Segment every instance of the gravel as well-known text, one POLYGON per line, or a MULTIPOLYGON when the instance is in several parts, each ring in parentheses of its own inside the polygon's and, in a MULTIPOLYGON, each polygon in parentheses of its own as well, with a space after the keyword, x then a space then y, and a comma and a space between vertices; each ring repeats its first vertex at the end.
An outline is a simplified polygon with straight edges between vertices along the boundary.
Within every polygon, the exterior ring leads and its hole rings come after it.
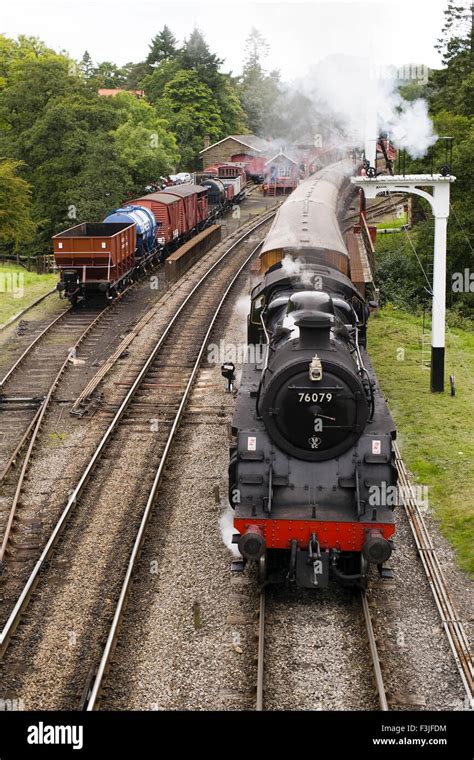
MULTIPOLYGON (((4 686, 8 692, 20 692, 27 709, 62 709, 77 707, 89 668, 97 661, 102 641, 106 633, 141 514, 157 465, 157 437, 150 434, 147 405, 160 397, 162 385, 156 390, 151 376, 140 393, 140 402, 114 437, 78 504, 47 573, 47 583, 41 583, 30 605, 23 625, 13 640, 7 653, 4 686), (19 659, 28 663, 27 672, 19 679, 17 669, 19 659)), ((169 296, 156 320, 150 322, 134 344, 132 352, 142 353, 149 333, 154 345, 157 338, 157 321, 166 324, 166 312, 174 313, 176 305, 169 296)), ((132 356, 122 368, 122 381, 118 372, 108 378, 108 387, 117 397, 117 388, 127 387, 130 380, 126 374, 135 376, 132 363, 136 357, 132 356)), ((205 264, 200 264, 186 280, 174 289, 188 292, 205 264)), ((180 339, 192 344, 196 330, 181 329, 180 339)), ((107 402, 111 401, 104 386, 107 402)), ((213 258, 218 257, 218 251, 214 251, 213 258)))

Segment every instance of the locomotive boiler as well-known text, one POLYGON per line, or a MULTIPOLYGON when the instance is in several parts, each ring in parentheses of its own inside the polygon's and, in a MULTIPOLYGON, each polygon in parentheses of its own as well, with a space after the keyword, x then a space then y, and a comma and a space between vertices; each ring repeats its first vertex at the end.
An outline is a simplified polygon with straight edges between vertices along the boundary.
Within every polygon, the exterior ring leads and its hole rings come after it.
POLYGON ((348 162, 340 162, 303 181, 280 209, 260 252, 261 282, 252 290, 248 329, 249 356, 243 368, 232 425, 233 443, 230 450, 229 497, 234 511, 235 541, 245 561, 257 561, 261 581, 294 581, 303 587, 322 588, 333 578, 341 583, 365 587, 370 564, 386 572, 383 566, 391 554, 395 528, 392 503, 386 496, 396 484, 393 444, 395 428, 365 348, 369 308, 350 278, 350 261, 338 221, 338 200, 349 172, 348 162))

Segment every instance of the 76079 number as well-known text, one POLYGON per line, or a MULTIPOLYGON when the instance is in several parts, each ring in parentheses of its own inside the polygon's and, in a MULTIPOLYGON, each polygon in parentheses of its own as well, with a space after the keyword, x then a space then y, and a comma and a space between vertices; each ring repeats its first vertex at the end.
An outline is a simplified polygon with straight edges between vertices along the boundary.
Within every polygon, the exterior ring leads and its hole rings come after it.
POLYGON ((299 403, 320 403, 325 401, 330 402, 333 396, 331 392, 317 392, 307 393, 301 392, 298 393, 299 399, 298 398, 299 403))

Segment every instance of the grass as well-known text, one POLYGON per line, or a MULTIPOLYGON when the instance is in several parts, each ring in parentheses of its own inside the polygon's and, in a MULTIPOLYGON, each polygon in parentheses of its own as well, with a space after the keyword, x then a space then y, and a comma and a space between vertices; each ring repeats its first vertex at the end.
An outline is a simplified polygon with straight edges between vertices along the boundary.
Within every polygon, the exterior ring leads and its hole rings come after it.
POLYGON ((382 388, 397 426, 399 445, 408 468, 414 474, 416 483, 428 487, 429 504, 440 524, 442 533, 456 550, 460 566, 469 573, 474 573, 474 558, 472 548, 474 541, 474 440, 472 430, 472 422, 474 407, 474 333, 452 328, 447 337, 446 364, 446 393, 433 395, 430 391, 430 370, 421 366, 421 318, 387 306, 370 322, 368 349, 382 388), (449 391, 449 374, 454 374, 456 379, 456 395, 452 398, 449 391))
POLYGON ((54 274, 39 275, 33 272, 26 271, 23 267, 12 264, 0 264, 0 324, 4 324, 9 319, 45 293, 55 287, 58 277, 54 274))
POLYGON ((378 222, 376 224, 377 229, 391 229, 400 228, 407 224, 407 216, 405 212, 401 218, 392 216, 390 217, 384 217, 378 222))

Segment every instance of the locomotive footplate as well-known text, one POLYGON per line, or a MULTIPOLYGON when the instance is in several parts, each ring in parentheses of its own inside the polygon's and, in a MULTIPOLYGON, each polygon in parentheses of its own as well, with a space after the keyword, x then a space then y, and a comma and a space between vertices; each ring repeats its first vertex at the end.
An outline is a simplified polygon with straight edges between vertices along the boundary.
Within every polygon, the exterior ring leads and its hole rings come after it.
POLYGON ((329 550, 321 550, 318 542, 316 538, 313 534, 307 550, 303 550, 298 547, 296 551, 294 574, 297 586, 307 588, 324 588, 328 586, 329 580, 329 550))

